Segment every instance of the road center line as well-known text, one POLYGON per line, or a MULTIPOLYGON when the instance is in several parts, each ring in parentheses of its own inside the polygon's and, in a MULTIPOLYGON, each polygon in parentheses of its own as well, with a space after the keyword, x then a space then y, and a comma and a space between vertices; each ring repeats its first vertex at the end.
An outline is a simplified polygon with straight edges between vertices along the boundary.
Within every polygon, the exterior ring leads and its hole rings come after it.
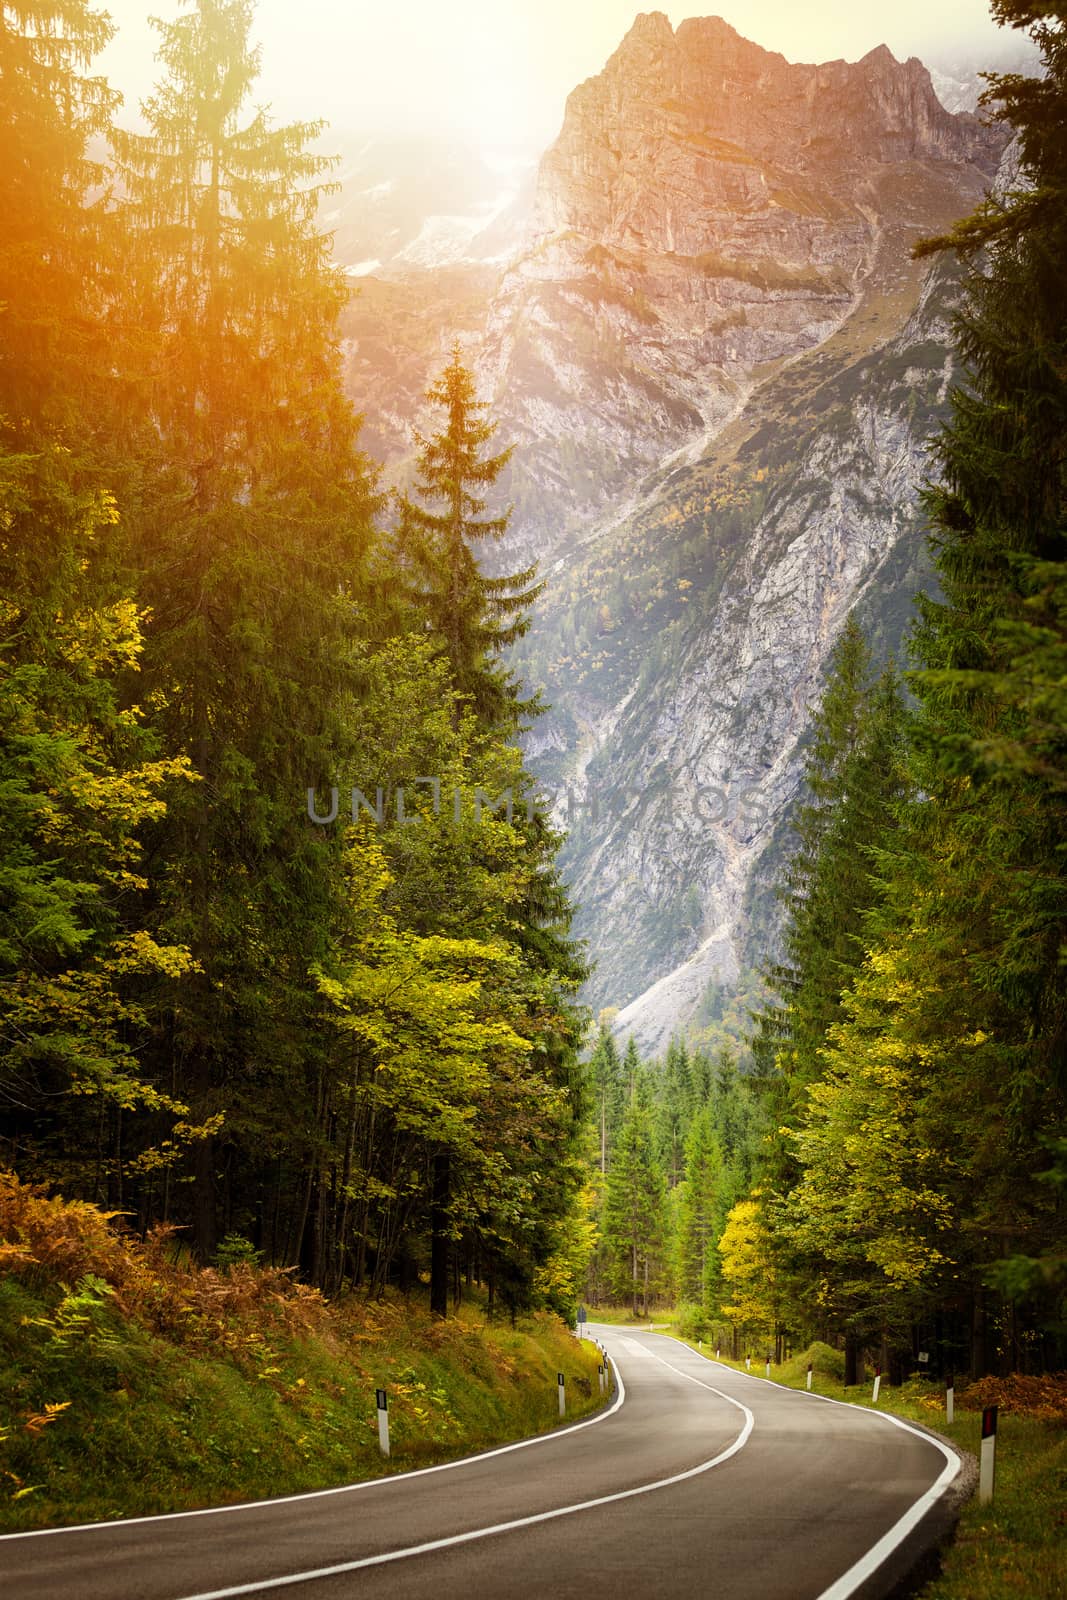
MULTIPOLYGON (((818 1596, 815 1600, 847 1600, 892 1554, 917 1526, 962 1470, 962 1460, 955 1450, 930 1433, 895 1415, 776 1383, 775 1387, 782 1391, 859 1412, 900 1428, 933 1445, 945 1458, 946 1464, 935 1481, 868 1551, 818 1596)), ((736 1376, 760 1383, 768 1382, 754 1374, 735 1372, 736 1376)), ((709 1364, 715 1364, 712 1359, 686 1345, 687 1349, 709 1364)))
MULTIPOLYGON (((551 1510, 369 1557, 290 1575, 188 1596, 182 1600, 229 1600, 349 1573, 456 1546, 626 1500, 692 1479, 727 1461, 744 1447, 753 1429, 755 1420, 749 1408, 739 1401, 648 1351, 650 1358, 717 1395, 743 1413, 745 1421, 740 1433, 729 1446, 714 1457, 680 1473, 629 1489, 551 1510)), ((621 1401, 625 1394, 623 1380, 615 1367, 621 1401)))

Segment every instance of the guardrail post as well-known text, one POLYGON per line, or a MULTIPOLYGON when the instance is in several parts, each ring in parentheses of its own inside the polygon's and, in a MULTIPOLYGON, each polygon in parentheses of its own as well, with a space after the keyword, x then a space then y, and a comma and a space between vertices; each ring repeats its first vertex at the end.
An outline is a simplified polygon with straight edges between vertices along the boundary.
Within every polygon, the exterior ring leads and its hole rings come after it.
POLYGON ((390 1453, 389 1424, 388 1417, 388 1400, 387 1391, 383 1388, 377 1388, 376 1393, 378 1432, 380 1451, 383 1456, 389 1457, 390 1453))
POLYGON ((992 1405, 984 1408, 982 1415, 980 1462, 979 1502, 984 1504, 992 1502, 994 1495, 996 1439, 998 1415, 998 1405, 992 1405))

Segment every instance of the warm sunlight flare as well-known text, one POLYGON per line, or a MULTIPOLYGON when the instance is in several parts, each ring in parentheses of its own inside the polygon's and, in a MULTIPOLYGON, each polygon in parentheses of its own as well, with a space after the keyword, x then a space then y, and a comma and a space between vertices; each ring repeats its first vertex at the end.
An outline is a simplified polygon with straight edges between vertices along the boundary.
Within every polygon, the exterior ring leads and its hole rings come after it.
POLYGON ((892 8, 723 0, 725 15, 642 10, 607 0, 0 0, 0 1569, 5 1600, 398 1600, 1035 1600, 1063 1595, 1067 1282, 1067 0, 903 0, 892 8))
MULTIPOLYGON (((339 130, 409 131, 446 130, 484 144, 538 148, 558 131, 566 96, 575 85, 600 70, 642 8, 632 0, 399 0, 390 5, 351 0, 263 0, 257 9, 253 36, 263 44, 262 93, 282 116, 326 115, 339 130)), ((884 41, 901 60, 910 55, 976 64, 1004 43, 983 0, 947 0, 933 8, 919 0, 902 0, 883 13, 838 0, 812 6, 772 0, 724 0, 719 6, 663 6, 674 25, 691 15, 720 14, 747 37, 796 61, 855 59, 884 41)), ((135 108, 152 83, 155 37, 146 20, 161 8, 147 0, 108 0, 107 8, 120 31, 100 61, 135 108)))

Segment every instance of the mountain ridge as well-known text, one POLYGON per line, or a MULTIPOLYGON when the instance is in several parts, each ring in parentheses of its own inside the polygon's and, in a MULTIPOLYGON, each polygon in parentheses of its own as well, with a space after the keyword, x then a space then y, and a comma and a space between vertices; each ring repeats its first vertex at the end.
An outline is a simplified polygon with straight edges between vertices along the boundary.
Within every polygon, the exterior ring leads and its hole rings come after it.
MULTIPOLYGON (((994 177, 1006 136, 969 113, 946 112, 922 63, 878 48, 856 63, 795 64, 744 39, 719 17, 671 23, 657 12, 641 14, 601 73, 572 90, 559 137, 541 161, 527 242, 466 307, 467 348, 505 440, 517 446, 508 489, 516 510, 503 562, 539 558, 549 586, 515 664, 553 706, 529 737, 528 757, 571 828, 563 859, 579 905, 576 925, 600 963, 588 998, 624 1007, 620 1020, 651 1050, 700 1011, 702 986, 730 984, 776 936, 766 890, 800 780, 804 734, 832 642, 853 604, 866 604, 884 653, 899 650, 909 595, 924 564, 918 489, 928 466, 924 441, 942 413, 952 374, 947 325, 953 274, 911 261, 911 245, 970 210, 994 177)), ((416 400, 392 392, 398 471, 416 400)), ((435 353, 432 309, 419 323, 427 363, 435 353)))

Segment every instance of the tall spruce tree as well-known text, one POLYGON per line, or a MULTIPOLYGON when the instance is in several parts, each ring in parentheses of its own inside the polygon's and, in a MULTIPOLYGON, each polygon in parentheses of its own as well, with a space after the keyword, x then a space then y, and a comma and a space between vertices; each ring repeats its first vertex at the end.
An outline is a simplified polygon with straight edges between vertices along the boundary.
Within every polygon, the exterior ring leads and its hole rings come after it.
POLYGON ((826 690, 813 720, 811 745, 805 772, 806 799, 796 815, 798 847, 785 876, 785 963, 772 973, 783 1005, 768 1014, 763 1038, 773 1046, 797 1093, 819 1074, 817 1052, 828 1028, 840 1015, 840 996, 862 961, 864 920, 880 895, 873 853, 893 824, 894 805, 902 793, 904 707, 896 676, 891 666, 874 682, 869 650, 854 616, 850 616, 831 656, 826 690))
POLYGON ((478 562, 479 551, 503 539, 510 515, 487 516, 485 490, 496 483, 512 455, 511 447, 490 456, 484 453, 497 428, 486 416, 487 403, 477 399, 473 375, 464 365, 458 343, 453 345, 450 361, 426 394, 427 401, 444 413, 440 428, 430 436, 418 435, 416 498, 401 496, 397 546, 401 565, 408 573, 416 603, 446 651, 457 690, 469 699, 482 723, 513 731, 523 713, 532 710, 501 661, 501 652, 528 632, 530 608, 543 590, 534 565, 507 575, 490 576, 478 562))
POLYGON ((290 1247, 312 1271, 327 1065, 308 964, 324 956, 344 880, 328 839, 302 822, 302 795, 334 777, 354 745, 355 659, 360 631, 360 591, 373 502, 341 381, 335 320, 346 291, 314 221, 323 161, 306 149, 319 125, 272 126, 264 112, 246 110, 258 70, 248 0, 188 0, 175 22, 157 24, 164 77, 144 108, 147 133, 115 135, 129 263, 127 353, 158 438, 158 461, 133 530, 133 556, 151 612, 144 663, 157 733, 167 754, 187 754, 203 780, 160 826, 152 843, 160 928, 190 947, 201 972, 154 1041, 160 1079, 178 1085, 203 1118, 225 1112, 225 1133, 199 1144, 192 1192, 196 1245, 209 1256, 235 1185, 257 1187, 261 1164, 297 1147, 304 1224, 290 1247))
POLYGON ((797 815, 798 849, 786 873, 781 897, 786 905, 785 961, 770 973, 780 1000, 759 1015, 754 1045, 771 1131, 759 1158, 770 1205, 798 1179, 794 1148, 781 1132, 782 1124, 804 1113, 809 1087, 820 1078, 827 1033, 842 1017, 842 998, 862 966, 872 916, 884 897, 879 850, 888 844, 906 782, 903 769, 905 718, 902 694, 892 665, 874 680, 868 647, 854 617, 850 617, 833 651, 826 690, 815 715, 805 779, 806 798, 797 815))
MULTIPOLYGON (((529 608, 541 591, 533 567, 506 576, 489 576, 479 563, 479 552, 505 536, 509 514, 488 516, 486 491, 496 483, 512 452, 485 453, 496 430, 455 345, 449 363, 427 393, 428 402, 444 414, 437 432, 420 438, 415 496, 402 496, 393 549, 416 627, 422 626, 449 667, 455 725, 469 712, 485 748, 513 739, 526 715, 536 711, 536 702, 527 700, 501 657, 529 626, 529 608)), ((514 819, 524 842, 524 902, 498 931, 521 950, 531 978, 541 985, 545 1019, 556 1019, 542 1034, 543 1061, 550 1080, 562 1091, 573 1131, 561 1144, 559 1172, 571 1170, 568 1185, 578 1182, 563 1149, 577 1134, 582 1085, 574 1054, 580 1031, 572 996, 585 970, 579 953, 569 939, 571 908, 553 859, 558 840, 540 809, 530 805, 527 817, 514 819)), ((443 1147, 434 1155, 431 1188, 431 1309, 446 1315, 450 1253, 455 1230, 456 1179, 449 1150, 443 1147)), ((532 783, 520 766, 514 787, 520 806, 532 792, 532 783)), ((502 1282, 507 1261, 498 1257, 495 1271, 502 1282)))
POLYGON ((599 1165, 602 1176, 607 1171, 612 1148, 623 1113, 624 1102, 619 1054, 610 1026, 602 1024, 589 1063, 589 1074, 592 1084, 597 1131, 599 1165))
POLYGON ((685 1173, 678 1218, 677 1265, 678 1289, 681 1296, 703 1307, 707 1305, 711 1286, 718 1273, 717 1247, 733 1197, 729 1195, 728 1179, 711 1107, 706 1105, 693 1121, 685 1141, 685 1173))
POLYGON ((668 1228, 664 1176, 655 1158, 651 1112, 646 1093, 635 1091, 621 1126, 606 1186, 602 1229, 612 1264, 612 1282, 616 1294, 629 1298, 634 1316, 647 1314, 651 1299, 664 1290, 668 1273, 668 1228))
POLYGON ((1067 1115, 1067 987, 1063 980, 1067 932, 1067 796, 1062 675, 1067 649, 1067 16, 1062 5, 996 0, 993 14, 1004 24, 1029 31, 1042 54, 1042 76, 992 76, 983 101, 1016 131, 1020 164, 1018 185, 993 196, 946 237, 926 243, 923 252, 952 248, 972 264, 954 334, 967 372, 937 443, 941 482, 928 498, 942 598, 924 601, 915 643, 916 779, 923 799, 912 811, 908 853, 898 862, 896 912, 904 899, 925 907, 925 973, 938 979, 942 1005, 927 1025, 944 1043, 981 1033, 981 1050, 949 1049, 942 1070, 924 1095, 924 1133, 930 1142, 961 1153, 952 1191, 967 1247, 962 1265, 972 1291, 973 1364, 979 1371, 993 1360, 990 1282, 1011 1288, 1011 1326, 1018 1326, 1024 1287, 1035 1296, 1024 1315, 1066 1325, 1064 1307, 1051 1305, 1042 1269, 998 1281, 997 1258, 1054 1259, 1065 1220, 1054 1187, 1039 1181, 1067 1115))
POLYGON ((0 9, 0 122, 5 132, 0 177, 0 414, 22 443, 30 430, 62 431, 64 446, 85 452, 85 435, 96 421, 102 397, 105 344, 100 294, 111 260, 103 165, 90 158, 90 142, 107 134, 120 96, 90 70, 93 59, 115 33, 110 17, 84 0, 5 0, 0 9))
POLYGON ((927 496, 941 595, 921 600, 909 678, 919 706, 909 725, 908 792, 876 853, 878 890, 863 924, 870 952, 816 1053, 822 1075, 799 1106, 792 1142, 801 1180, 776 1215, 839 1328, 911 1344, 916 1323, 934 1327, 945 1359, 980 1374, 994 1367, 1063 1360, 1063 1190, 1052 1181, 1065 1123, 1067 885, 1065 881, 1062 693, 1064 560, 1067 549, 1067 278, 1067 21, 1062 6, 1005 2, 993 7, 999 19, 1032 32, 1045 62, 1042 78, 993 77, 986 98, 1018 131, 1022 181, 922 251, 954 248, 972 263, 955 332, 966 371, 938 440, 939 482, 927 496))

